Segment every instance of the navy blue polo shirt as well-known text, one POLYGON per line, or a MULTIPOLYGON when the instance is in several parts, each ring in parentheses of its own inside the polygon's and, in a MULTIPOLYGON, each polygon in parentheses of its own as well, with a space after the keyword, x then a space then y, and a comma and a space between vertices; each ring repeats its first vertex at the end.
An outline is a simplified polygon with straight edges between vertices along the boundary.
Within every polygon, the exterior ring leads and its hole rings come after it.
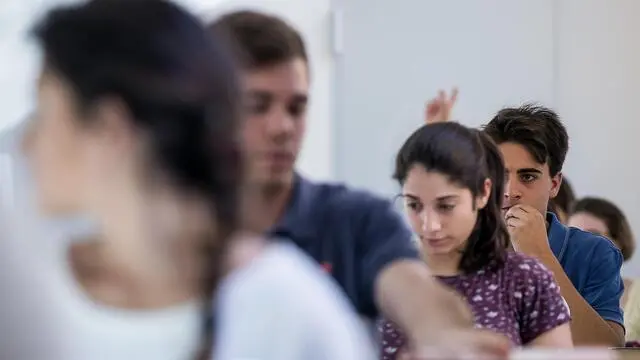
POLYGON ((419 254, 416 246, 412 240, 412 233, 391 203, 367 192, 353 190, 343 185, 312 182, 296 174, 293 193, 284 216, 270 232, 271 236, 291 240, 326 269, 342 288, 357 310, 361 315, 371 318, 377 317, 378 311, 374 301, 374 283, 382 269, 394 261, 405 259, 419 259, 419 254))
POLYGON ((571 227, 564 226, 553 213, 547 213, 547 220, 549 224, 548 232, 551 249, 573 284, 581 295, 604 320, 615 322, 623 326, 623 312, 620 306, 620 299, 624 290, 624 286, 620 271, 623 260, 621 253, 609 239, 571 227))

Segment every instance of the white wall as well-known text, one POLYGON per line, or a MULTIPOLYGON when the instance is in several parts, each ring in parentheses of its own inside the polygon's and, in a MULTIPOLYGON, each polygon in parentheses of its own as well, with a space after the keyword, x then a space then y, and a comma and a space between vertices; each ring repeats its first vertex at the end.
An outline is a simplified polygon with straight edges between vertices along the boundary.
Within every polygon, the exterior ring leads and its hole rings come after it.
POLYGON ((466 124, 476 126, 482 124, 498 109, 507 104, 515 104, 533 98, 550 104, 553 98, 553 14, 552 0, 486 0, 480 1, 458 0, 441 1, 437 0, 342 0, 344 49, 336 63, 338 100, 336 129, 337 153, 336 162, 338 178, 389 195, 396 194, 396 187, 391 178, 393 157, 406 137, 422 123, 424 104, 441 87, 460 86, 461 92, 455 116, 466 124))
MULTIPOLYGON (((306 41, 312 61, 312 84, 308 126, 309 135, 306 140, 299 161, 300 170, 312 178, 323 180, 334 178, 333 153, 332 91, 333 85, 333 56, 330 39, 331 33, 330 0, 181 0, 177 2, 208 19, 221 11, 242 8, 254 8, 278 14, 284 17, 300 30, 306 41)), ((4 0, 0 6, 0 57, 4 63, 0 70, 0 102, 3 112, 0 122, 0 139, 3 131, 20 121, 29 113, 34 104, 34 85, 38 70, 39 62, 38 54, 32 43, 28 41, 27 30, 44 10, 55 4, 77 2, 73 0, 4 0)))
MULTIPOLYGON (((397 190, 390 178, 393 156, 406 136, 421 123, 424 102, 441 87, 460 86, 462 92, 454 116, 470 126, 484 123, 501 107, 527 101, 537 101, 557 109, 569 129, 571 146, 565 170, 579 195, 594 194, 612 199, 626 211, 636 232, 640 235, 640 193, 636 190, 640 175, 632 157, 640 151, 637 135, 640 128, 640 109, 635 98, 640 94, 640 24, 637 20, 640 4, 638 0, 488 0, 482 1, 460 0, 439 1, 435 0, 339 0, 339 5, 344 11, 344 50, 337 62, 336 171, 339 178, 387 195, 393 195, 397 190)), ((640 276, 640 254, 624 270, 629 275, 640 276)))
MULTIPOLYGON (((640 237, 640 169, 640 163, 637 156, 640 152, 640 107, 637 102, 640 91, 640 24, 637 17, 640 12, 640 2, 635 0, 564 0, 557 2, 556 63, 557 70, 556 105, 568 128, 571 139, 571 146, 566 172, 580 196, 593 195, 607 197, 621 206, 629 218, 636 235, 640 237)), ((640 277, 640 253, 625 267, 625 273, 640 277)))
MULTIPOLYGON (((319 179, 336 178, 386 194, 392 194, 396 189, 389 179, 393 154, 406 135, 420 123, 423 102, 440 87, 458 85, 462 90, 455 116, 470 125, 482 124, 499 107, 527 100, 536 100, 558 109, 571 134, 571 148, 565 171, 579 195, 595 194, 608 197, 620 204, 628 214, 635 230, 640 234, 640 195, 635 191, 640 175, 632 157, 640 150, 640 142, 636 141, 640 112, 635 98, 640 92, 640 42, 635 38, 640 32, 640 22, 635 20, 640 10, 640 2, 633 0, 488 0, 480 2, 471 0, 333 0, 343 10, 342 51, 335 64, 336 82, 333 78, 335 60, 331 51, 330 0, 230 0, 181 0, 192 9, 209 16, 213 10, 249 4, 281 13, 302 30, 310 48, 313 68, 313 86, 309 131, 299 164, 303 172, 319 179)), ((24 39, 24 33, 36 13, 54 0, 4 0, 0 6, 0 57, 4 61, 0 73, 0 101, 4 113, 0 120, 0 130, 22 118, 32 107, 33 80, 37 71, 37 55, 24 39)), ((626 268, 629 274, 640 275, 639 259, 626 268)), ((6 191, 7 182, 0 179, 0 186, 6 191)))

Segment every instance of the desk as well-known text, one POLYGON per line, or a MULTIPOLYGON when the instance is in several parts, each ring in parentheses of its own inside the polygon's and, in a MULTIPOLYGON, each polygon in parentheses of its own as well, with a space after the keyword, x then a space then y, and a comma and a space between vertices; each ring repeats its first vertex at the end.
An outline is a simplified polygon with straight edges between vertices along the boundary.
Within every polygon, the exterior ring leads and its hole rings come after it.
POLYGON ((631 360, 640 359, 640 352, 633 352, 625 350, 616 350, 605 348, 599 348, 579 347, 571 349, 550 349, 538 348, 520 349, 513 352, 510 356, 509 360, 631 360))
POLYGON ((640 348, 614 348, 616 349, 612 349, 616 354, 617 355, 616 359, 619 360, 640 360, 640 348))

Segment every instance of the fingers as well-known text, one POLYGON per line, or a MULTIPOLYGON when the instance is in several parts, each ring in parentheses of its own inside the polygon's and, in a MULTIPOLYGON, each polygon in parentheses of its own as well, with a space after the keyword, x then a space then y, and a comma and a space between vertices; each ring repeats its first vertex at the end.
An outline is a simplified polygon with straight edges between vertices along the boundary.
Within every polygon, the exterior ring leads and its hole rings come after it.
POLYGON ((396 359, 399 360, 411 360, 412 358, 412 357, 407 351, 401 350, 400 351, 396 359))
POLYGON ((457 100, 458 92, 457 88, 453 88, 451 92, 450 96, 443 90, 439 90, 436 97, 427 102, 425 113, 425 122, 428 124, 438 122, 444 122, 449 120, 450 114, 454 105, 457 100))
POLYGON ((452 105, 457 101, 458 93, 458 88, 456 87, 454 87, 451 92, 451 96, 449 100, 449 104, 452 105))
POLYGON ((480 359, 485 360, 504 360, 508 358, 511 348, 511 344, 507 337, 492 331, 487 330, 470 329, 457 333, 448 333, 451 337, 443 343, 436 347, 421 347, 412 351, 407 352, 404 357, 398 359, 413 360, 476 360, 480 359))
POLYGON ((525 213, 529 213, 533 211, 535 211, 536 210, 528 206, 519 204, 520 205, 515 205, 514 208, 525 213))
POLYGON ((476 342, 480 353, 485 354, 492 358, 499 359, 506 359, 508 356, 511 349, 511 344, 509 340, 504 336, 490 331, 479 331, 477 335, 476 342))
POLYGON ((522 215, 523 214, 522 210, 515 206, 514 206, 510 208, 509 208, 507 212, 504 215, 505 220, 506 220, 513 217, 518 217, 518 215, 522 215))
POLYGON ((523 217, 519 217, 518 215, 511 214, 507 214, 505 217, 505 221, 506 225, 510 228, 516 228, 524 225, 525 221, 523 217))

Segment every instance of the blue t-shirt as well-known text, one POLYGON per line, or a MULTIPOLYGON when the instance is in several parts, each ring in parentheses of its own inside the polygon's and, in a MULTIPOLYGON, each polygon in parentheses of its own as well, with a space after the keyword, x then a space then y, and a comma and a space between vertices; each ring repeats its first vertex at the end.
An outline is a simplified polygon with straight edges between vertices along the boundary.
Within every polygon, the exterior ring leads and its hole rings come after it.
POLYGON ((623 312, 620 306, 620 301, 624 288, 622 277, 620 272, 623 260, 621 253, 609 239, 571 227, 567 227, 560 222, 554 214, 548 212, 547 219, 549 226, 548 234, 551 249, 578 292, 604 320, 614 322, 623 326, 623 312))
POLYGON ((299 247, 319 263, 337 282, 360 314, 372 319, 379 315, 374 299, 374 289, 375 281, 381 270, 394 261, 405 259, 419 259, 419 254, 416 246, 412 240, 412 233, 390 202, 363 191, 357 191, 338 184, 315 183, 296 175, 293 193, 284 216, 270 232, 271 236, 291 240, 299 247))

